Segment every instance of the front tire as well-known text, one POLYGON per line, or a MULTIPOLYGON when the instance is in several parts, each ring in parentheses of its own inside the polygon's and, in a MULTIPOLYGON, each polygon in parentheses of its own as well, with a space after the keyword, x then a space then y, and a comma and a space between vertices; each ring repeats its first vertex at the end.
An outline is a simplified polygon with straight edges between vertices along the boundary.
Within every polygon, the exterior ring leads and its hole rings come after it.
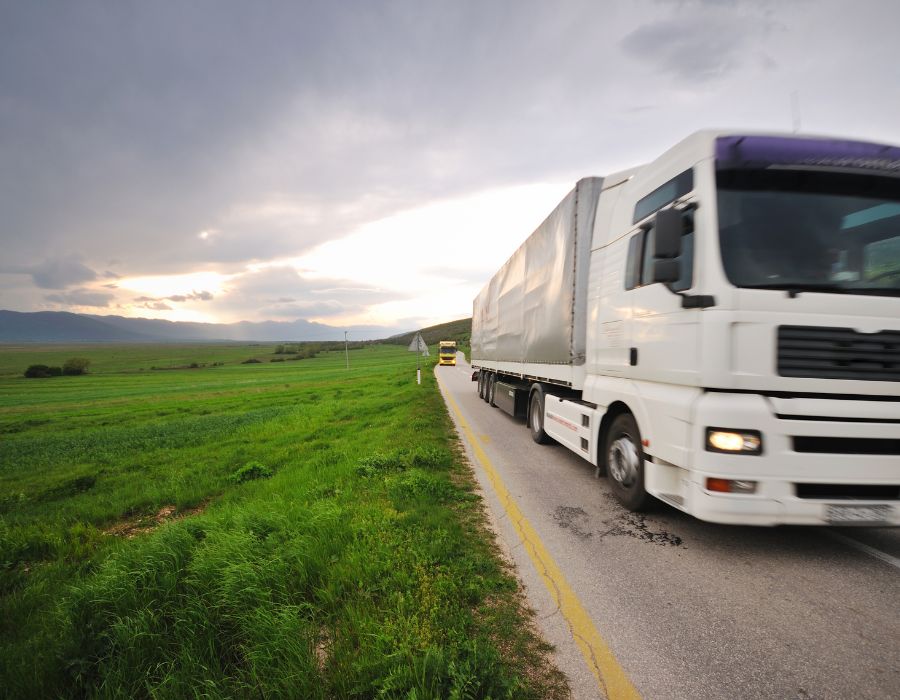
POLYGON ((539 444, 547 444, 551 442, 551 438, 544 430, 544 404, 543 397, 540 391, 534 391, 530 399, 528 417, 529 415, 529 426, 533 441, 539 444))
POLYGON ((614 496, 628 510, 639 512, 647 509, 652 499, 645 489, 644 460, 640 433, 634 417, 629 413, 622 413, 614 419, 607 436, 605 453, 609 480, 614 496))

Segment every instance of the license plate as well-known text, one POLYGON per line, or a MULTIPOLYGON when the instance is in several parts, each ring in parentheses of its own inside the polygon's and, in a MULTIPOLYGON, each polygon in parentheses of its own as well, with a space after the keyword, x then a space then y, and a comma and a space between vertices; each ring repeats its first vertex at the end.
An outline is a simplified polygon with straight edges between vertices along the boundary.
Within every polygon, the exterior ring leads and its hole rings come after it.
POLYGON ((825 517, 827 522, 835 524, 864 524, 874 523, 881 524, 888 523, 892 517, 892 505, 827 505, 825 517))

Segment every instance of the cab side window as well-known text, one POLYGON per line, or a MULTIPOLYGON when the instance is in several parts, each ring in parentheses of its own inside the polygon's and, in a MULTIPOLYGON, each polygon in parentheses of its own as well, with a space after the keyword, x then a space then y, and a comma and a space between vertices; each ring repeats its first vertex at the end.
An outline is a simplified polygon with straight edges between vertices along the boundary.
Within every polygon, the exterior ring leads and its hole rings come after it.
POLYGON ((625 289, 630 290, 640 285, 641 267, 641 261, 643 244, 644 232, 640 231, 629 240, 626 262, 625 281, 625 289))
MULTIPOLYGON (((652 250, 655 235, 652 226, 635 233, 630 240, 626 264, 625 289, 631 289, 651 283, 653 268, 652 250)), ((691 192, 694 187, 693 169, 687 169, 637 201, 633 213, 633 224, 646 219, 668 205, 691 192)), ((670 286, 675 291, 684 291, 692 287, 693 249, 693 210, 684 212, 681 256, 675 259, 679 262, 680 275, 678 280, 670 286)))
POLYGON ((635 205, 632 224, 640 221, 679 198, 685 196, 693 190, 694 186, 693 169, 687 169, 639 200, 635 205))
MULTIPOLYGON (((633 235, 629 242, 626 264, 625 281, 625 289, 629 290, 652 283, 653 263, 652 253, 655 235, 652 227, 648 230, 642 230, 633 235)), ((684 291, 691 288, 693 281, 692 271, 693 267, 694 229, 693 210, 683 213, 682 219, 683 223, 681 254, 675 259, 679 264, 680 276, 670 287, 675 291, 684 291)))
POLYGON ((685 291, 689 289, 693 286, 693 264, 694 242, 693 212, 689 212, 685 215, 684 224, 685 229, 682 235, 682 240, 681 253, 676 259, 679 264, 679 268, 680 272, 678 280, 672 283, 671 288, 675 291, 685 291))
POLYGON ((655 230, 652 228, 644 233, 643 254, 641 264, 641 274, 640 283, 642 286, 650 283, 652 279, 653 269, 653 262, 652 252, 654 248, 655 240, 655 230))

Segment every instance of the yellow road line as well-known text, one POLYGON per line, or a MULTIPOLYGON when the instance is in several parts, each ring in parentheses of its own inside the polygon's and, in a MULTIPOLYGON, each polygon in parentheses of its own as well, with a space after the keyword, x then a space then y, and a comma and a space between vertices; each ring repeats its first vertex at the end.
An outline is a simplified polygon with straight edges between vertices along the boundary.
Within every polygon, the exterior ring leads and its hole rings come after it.
POLYGON ((462 429, 477 458, 487 474, 496 494, 505 510, 528 554, 568 625, 571 633, 601 689, 610 700, 626 700, 639 699, 640 695, 595 627, 589 615, 568 583, 536 532, 510 495, 497 471, 479 443, 449 391, 441 383, 446 398, 455 414, 462 429))

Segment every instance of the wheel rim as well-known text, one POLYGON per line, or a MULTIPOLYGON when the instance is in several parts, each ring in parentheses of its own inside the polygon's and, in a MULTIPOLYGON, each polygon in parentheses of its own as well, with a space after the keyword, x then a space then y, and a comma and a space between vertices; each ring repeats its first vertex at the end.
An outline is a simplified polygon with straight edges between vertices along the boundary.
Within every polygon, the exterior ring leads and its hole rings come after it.
POLYGON ((634 443, 627 435, 623 435, 614 441, 610 447, 608 455, 608 465, 611 477, 626 488, 631 487, 636 482, 640 463, 640 456, 634 443))
POLYGON ((540 407, 540 401, 536 399, 532 403, 531 416, 533 429, 535 433, 540 433, 542 429, 542 419, 540 407))

